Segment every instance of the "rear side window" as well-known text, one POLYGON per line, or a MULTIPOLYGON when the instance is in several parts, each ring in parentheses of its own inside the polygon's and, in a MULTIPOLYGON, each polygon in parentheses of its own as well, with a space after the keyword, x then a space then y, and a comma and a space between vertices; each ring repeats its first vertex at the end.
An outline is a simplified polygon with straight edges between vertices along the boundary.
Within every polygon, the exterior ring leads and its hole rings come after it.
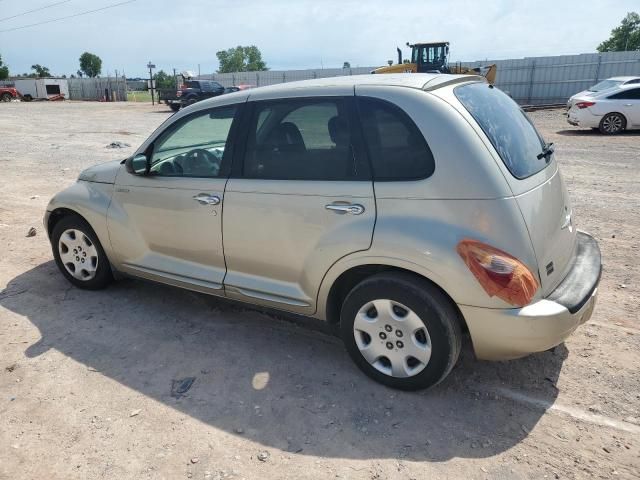
POLYGON ((366 172, 358 168, 351 144, 351 132, 348 107, 343 98, 334 99, 302 99, 256 102, 250 123, 243 167, 243 176, 249 178, 292 180, 358 180, 366 172))
POLYGON ((187 88, 200 88, 200 85, 198 81, 185 81, 183 85, 187 88))
POLYGON ((392 181, 421 179, 432 175, 435 167, 433 155, 422 134, 406 113, 396 106, 382 100, 364 97, 358 97, 358 107, 365 141, 372 164, 375 181, 392 181))
POLYGON ((523 110, 507 95, 497 88, 483 83, 473 83, 456 87, 454 91, 456 96, 480 126, 491 142, 506 166, 513 176, 519 179, 525 179, 543 170, 548 164, 544 158, 538 160, 537 156, 543 151, 545 143, 523 110))
POLYGON ((630 100, 636 100, 640 99, 640 88, 634 88, 617 93, 608 97, 608 99, 621 100, 619 99, 630 100))

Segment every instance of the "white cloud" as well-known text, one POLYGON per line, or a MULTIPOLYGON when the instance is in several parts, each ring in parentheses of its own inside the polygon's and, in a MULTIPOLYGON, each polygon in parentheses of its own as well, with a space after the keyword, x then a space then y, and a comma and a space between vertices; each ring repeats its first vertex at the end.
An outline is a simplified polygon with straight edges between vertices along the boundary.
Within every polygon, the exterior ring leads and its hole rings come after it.
MULTIPOLYGON (((503 0, 401 1, 269 1, 139 0, 134 3, 86 16, 12 32, 0 33, 0 53, 14 73, 22 73, 35 63, 46 65, 56 74, 73 73, 78 69, 78 57, 85 50, 98 54, 103 60, 104 73, 125 69, 127 75, 145 75, 145 64, 151 59, 158 67, 169 71, 173 68, 196 70, 199 63, 204 74, 217 69, 216 51, 238 45, 255 44, 260 48, 269 67, 275 69, 327 67, 340 67, 345 60, 360 66, 384 65, 387 59, 395 59, 395 48, 409 41, 450 40, 453 60, 470 60, 590 52, 601 42, 629 11, 637 7, 637 0, 604 1, 544 0, 533 2, 503 0)), ((109 5, 113 0, 72 1, 60 6, 0 23, 0 30, 109 5)), ((51 0, 40 0, 26 8, 24 2, 3 2, 2 18, 47 4, 51 0)))

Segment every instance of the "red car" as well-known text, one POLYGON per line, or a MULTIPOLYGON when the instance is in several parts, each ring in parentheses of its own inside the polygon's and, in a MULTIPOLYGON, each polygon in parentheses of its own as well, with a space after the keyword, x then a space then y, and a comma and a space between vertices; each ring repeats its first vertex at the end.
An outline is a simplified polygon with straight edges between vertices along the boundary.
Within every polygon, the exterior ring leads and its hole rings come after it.
POLYGON ((1 87, 0 85, 0 101, 7 102, 11 101, 15 98, 19 98, 19 94, 17 90, 15 88, 11 87, 1 87))

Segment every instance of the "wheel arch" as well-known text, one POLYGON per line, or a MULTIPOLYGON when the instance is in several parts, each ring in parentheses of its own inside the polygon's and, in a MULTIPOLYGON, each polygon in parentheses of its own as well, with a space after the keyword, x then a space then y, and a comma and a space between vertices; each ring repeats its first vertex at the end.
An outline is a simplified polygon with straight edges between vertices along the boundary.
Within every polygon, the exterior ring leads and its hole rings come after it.
POLYGON ((113 184, 82 181, 78 181, 59 192, 52 198, 47 207, 48 216, 45 227, 50 238, 56 224, 63 218, 70 216, 78 216, 90 226, 96 236, 109 259, 113 257, 107 225, 107 212, 111 202, 113 184))
POLYGON ((81 218, 88 223, 87 219, 82 216, 81 214, 76 211, 69 208, 63 207, 59 207, 50 212, 46 225, 47 231, 49 238, 50 238, 55 227, 62 219, 71 216, 77 216, 81 218))
POLYGON ((602 116, 602 117, 599 123, 599 125, 601 125, 604 119, 608 116, 614 114, 620 115, 622 117, 623 121, 623 130, 625 130, 628 124, 628 120, 626 116, 623 112, 617 111, 611 111, 606 113, 602 116))
POLYGON ((378 261, 374 263, 364 263, 348 267, 335 276, 330 285, 325 286, 325 295, 318 298, 318 312, 330 324, 337 325, 340 321, 340 311, 343 301, 351 290, 359 283, 371 276, 380 273, 397 273, 412 276, 421 281, 427 282, 436 288, 447 298, 457 317, 460 327, 464 331, 468 331, 465 319, 457 305, 448 293, 438 283, 428 276, 406 266, 400 266, 378 261))

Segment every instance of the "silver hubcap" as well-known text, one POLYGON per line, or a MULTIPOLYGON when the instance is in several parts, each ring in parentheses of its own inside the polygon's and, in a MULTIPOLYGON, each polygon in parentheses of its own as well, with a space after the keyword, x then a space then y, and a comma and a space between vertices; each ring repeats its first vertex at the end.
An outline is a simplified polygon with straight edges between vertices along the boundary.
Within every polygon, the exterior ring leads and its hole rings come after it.
POLYGON ((603 127, 605 131, 612 133, 619 131, 622 127, 622 119, 616 115, 606 117, 603 121, 603 127))
POLYGON ((387 375, 398 378, 404 378, 416 375, 422 371, 428 363, 431 355, 431 341, 428 331, 418 315, 407 307, 397 302, 386 299, 379 299, 365 304, 357 313, 353 328, 354 338, 359 349, 364 358, 377 370, 387 375))
POLYGON ((88 281, 95 277, 96 272, 98 265, 98 253, 96 248, 92 241, 81 231, 76 229, 68 229, 63 232, 59 240, 58 247, 60 258, 67 271, 78 280, 88 281))

